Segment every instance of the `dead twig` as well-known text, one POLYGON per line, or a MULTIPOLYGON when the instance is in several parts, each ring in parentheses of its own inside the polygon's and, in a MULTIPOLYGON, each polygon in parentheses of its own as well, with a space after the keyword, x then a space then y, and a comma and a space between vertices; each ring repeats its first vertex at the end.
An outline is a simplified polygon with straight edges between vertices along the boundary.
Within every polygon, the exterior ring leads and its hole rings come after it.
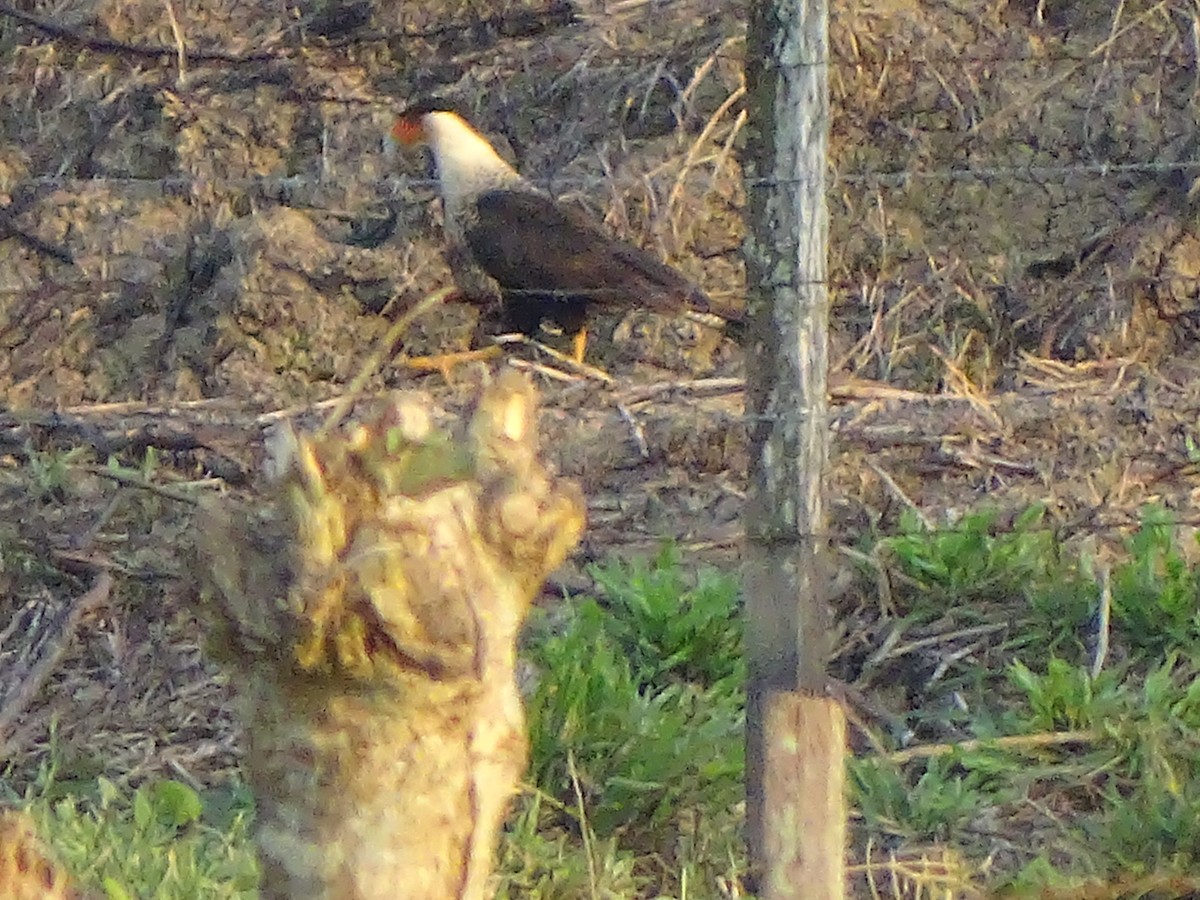
POLYGON ((12 749, 9 745, 14 725, 35 698, 61 659, 81 621, 89 614, 108 600, 113 582, 112 577, 107 571, 101 571, 96 576, 91 588, 84 594, 69 603, 40 630, 19 657, 14 667, 2 681, 13 686, 0 704, 0 757, 7 758, 12 749))
POLYGON ((939 450, 940 454, 955 463, 965 468, 976 469, 990 468, 1028 476, 1035 476, 1039 473, 1035 466, 1005 459, 995 454, 980 451, 976 445, 969 449, 955 446, 946 441, 939 450))
MULTIPOLYGON (((575 20, 575 11, 570 3, 557 0, 543 9, 498 16, 463 24, 455 23, 422 30, 382 31, 355 34, 343 40, 321 42, 320 47, 334 48, 349 44, 360 45, 364 43, 423 40, 461 40, 465 38, 522 36, 572 24, 575 20)), ((53 38, 96 53, 111 53, 123 56, 148 59, 177 56, 181 48, 177 45, 135 44, 101 37, 55 23, 51 20, 20 10, 9 4, 0 4, 0 16, 7 17, 53 38)), ((242 54, 213 50, 191 50, 187 57, 193 62, 220 63, 240 65, 295 59, 310 51, 312 47, 304 46, 251 52, 242 54)))
POLYGON ((935 527, 932 522, 911 497, 904 491, 890 474, 872 460, 868 459, 866 465, 878 476, 888 492, 904 506, 914 513, 924 530, 933 531, 935 527))
POLYGON ((170 26, 176 43, 178 74, 178 81, 180 85, 184 84, 187 78, 187 49, 186 40, 181 26, 176 15, 172 0, 164 0, 164 4, 170 26))
MULTIPOLYGON (((123 486, 135 488, 156 494, 170 500, 196 506, 198 500, 189 494, 168 486, 154 484, 141 475, 118 469, 92 465, 94 466, 84 466, 83 470, 98 477, 105 478, 123 486)), ((212 484, 220 484, 215 479, 212 484)))
POLYGON ((569 384, 579 383, 583 380, 581 376, 571 374, 543 364, 517 358, 510 358, 506 361, 508 366, 518 370, 537 373, 546 377, 551 380, 569 384))
POLYGON ((1097 678, 1103 670, 1109 650, 1110 638, 1112 595, 1109 564, 1101 562, 1097 566, 1098 570, 1097 575, 1100 589, 1099 606, 1096 618, 1096 634, 1095 649, 1089 671, 1092 678, 1097 678))
POLYGON ((1104 736, 1098 730, 1074 730, 1070 731, 1009 736, 987 739, 976 739, 953 743, 920 745, 888 754, 886 760, 898 765, 917 760, 944 756, 954 752, 974 752, 987 749, 1022 752, 1035 752, 1044 749, 1098 741, 1104 736))
POLYGON ((33 252, 67 265, 74 265, 74 260, 69 251, 64 248, 50 244, 18 227, 6 213, 0 213, 0 240, 12 239, 33 252))
POLYGON ((393 323, 352 380, 346 392, 339 399, 317 433, 318 437, 329 434, 345 417, 362 394, 367 382, 383 365, 385 361, 393 356, 400 339, 415 320, 429 311, 440 306, 456 291, 448 286, 428 295, 406 312, 393 323))
MULTIPOLYGON (((183 427, 172 422, 147 422, 136 426, 126 422, 110 425, 95 422, 87 413, 104 414, 104 406, 91 409, 76 407, 73 412, 13 411, 0 413, 0 449, 18 459, 28 459, 31 447, 48 440, 57 446, 66 446, 73 450, 86 447, 101 461, 122 452, 138 456, 152 449, 172 453, 203 452, 212 456, 205 468, 231 483, 243 483, 249 476, 240 462, 215 447, 218 439, 237 441, 244 437, 243 428, 198 423, 192 427, 183 427)), ((176 410, 144 408, 144 414, 160 419, 168 419, 176 410)), ((113 404, 122 408, 126 404, 113 404)))
POLYGON ((578 362, 571 357, 545 344, 522 335, 516 335, 517 341, 523 343, 544 353, 552 359, 579 375, 599 381, 609 385, 615 384, 615 380, 612 376, 600 369, 584 363, 578 362))
POLYGON ((623 420, 627 423, 640 455, 644 459, 650 459, 650 453, 643 427, 625 405, 619 402, 615 406, 623 420))
MULTIPOLYGON (((9 18, 51 37, 97 53, 113 53, 124 56, 153 59, 176 55, 178 48, 173 46, 134 44, 90 35, 18 9, 8 4, 0 4, 0 16, 9 18)), ((235 64, 268 62, 294 56, 294 52, 283 50, 279 51, 263 51, 245 54, 234 54, 217 51, 194 51, 189 57, 194 61, 231 63, 235 64)))
POLYGON ((978 412, 993 424, 997 430, 1003 430, 1004 424, 994 406, 976 386, 966 372, 939 349, 931 346, 932 353, 940 359, 944 366, 947 384, 956 395, 965 400, 978 412))
POLYGON ((662 381, 636 387, 623 392, 620 397, 621 402, 630 406, 640 404, 655 399, 669 399, 677 395, 698 396, 712 396, 743 392, 745 384, 744 379, 731 377, 698 379, 683 381, 662 381))

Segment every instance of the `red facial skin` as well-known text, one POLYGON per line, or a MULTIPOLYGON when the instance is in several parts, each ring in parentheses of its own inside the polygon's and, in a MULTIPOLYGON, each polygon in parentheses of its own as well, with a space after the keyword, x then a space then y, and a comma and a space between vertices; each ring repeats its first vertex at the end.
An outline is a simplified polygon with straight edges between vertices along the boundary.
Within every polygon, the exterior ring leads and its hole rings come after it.
POLYGON ((420 143, 424 140, 424 128, 420 117, 407 117, 401 116, 394 124, 391 134, 395 141, 402 146, 408 147, 420 143))

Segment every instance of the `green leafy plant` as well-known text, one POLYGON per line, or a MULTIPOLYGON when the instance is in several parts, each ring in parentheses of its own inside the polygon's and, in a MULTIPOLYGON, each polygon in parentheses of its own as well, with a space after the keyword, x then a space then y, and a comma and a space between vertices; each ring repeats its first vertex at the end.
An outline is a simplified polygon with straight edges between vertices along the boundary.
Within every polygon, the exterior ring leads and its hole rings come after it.
POLYGON ((907 772, 885 760, 851 760, 849 767, 851 789, 860 810, 867 821, 886 832, 920 840, 949 840, 962 824, 977 815, 989 800, 986 788, 990 776, 963 767, 959 760, 949 757, 936 757, 928 760, 923 770, 907 772))
POLYGON ((598 834, 607 835, 616 827, 636 821, 649 828, 669 817, 682 805, 734 803, 741 790, 743 716, 739 699, 726 684, 710 689, 682 682, 659 687, 652 682, 663 671, 662 660, 637 670, 612 631, 612 614, 593 600, 580 601, 563 632, 540 640, 531 654, 540 671, 537 689, 529 704, 531 775, 541 789, 565 802, 573 796, 572 778, 567 766, 568 752, 576 758, 580 782, 598 834))
POLYGON ((961 603, 967 598, 977 599, 1023 597, 1031 584, 1041 581, 1056 559, 1053 533, 1042 526, 1045 508, 1036 504, 1016 519, 1011 529, 996 528, 997 513, 992 509, 967 514, 951 528, 929 531, 911 512, 901 516, 901 534, 879 540, 879 550, 896 561, 904 573, 922 587, 930 596, 961 603))
POLYGON ((71 483, 71 467, 86 457, 89 451, 86 447, 76 447, 66 451, 52 450, 39 451, 28 445, 26 449, 27 465, 33 477, 32 482, 39 499, 52 499, 61 500, 63 490, 71 483))
MULTIPOLYGON (((180 781, 164 780, 144 784, 130 794, 102 776, 88 790, 53 800, 50 790, 28 799, 25 804, 56 856, 85 882, 100 886, 111 900, 133 897, 177 898, 249 898, 257 895, 258 869, 248 837, 250 810, 244 795, 236 814, 208 822, 203 795, 180 781)), ((54 775, 49 770, 43 787, 49 787, 54 775)))
POLYGON ((1150 509, 1145 514, 1142 526, 1128 541, 1129 560, 1115 568, 1112 574, 1113 622, 1133 646, 1153 654, 1163 654, 1170 646, 1181 646, 1195 649, 1200 642, 1200 576, 1186 561, 1176 543, 1174 523, 1169 513, 1160 509, 1150 509))
POLYGON ((1115 715, 1121 710, 1123 703, 1119 674, 1111 671, 1102 673, 1095 680, 1083 669, 1056 658, 1050 658, 1044 676, 1035 673, 1018 659, 1009 666, 1008 674, 1010 681, 1023 693, 1031 711, 1025 722, 1026 728, 1031 731, 1047 731, 1085 729, 1098 725, 1107 717, 1115 715))
POLYGON ((667 544, 653 561, 639 560, 629 564, 615 561, 592 570, 610 612, 608 631, 630 660, 634 672, 643 685, 665 687, 678 680, 708 687, 723 682, 744 683, 745 671, 741 645, 741 628, 737 580, 708 567, 697 572, 694 585, 686 582, 678 548, 667 544))

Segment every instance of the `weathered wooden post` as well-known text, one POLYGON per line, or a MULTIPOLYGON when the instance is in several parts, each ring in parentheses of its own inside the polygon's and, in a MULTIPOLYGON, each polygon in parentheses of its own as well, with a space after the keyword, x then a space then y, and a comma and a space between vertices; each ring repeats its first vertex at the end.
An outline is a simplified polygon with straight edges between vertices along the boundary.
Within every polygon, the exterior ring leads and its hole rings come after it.
POLYGON ((426 405, 403 394, 376 421, 312 438, 288 435, 276 462, 281 478, 261 505, 213 504, 199 530, 201 579, 208 583, 216 649, 233 673, 247 732, 245 771, 258 806, 255 830, 266 898, 349 900, 483 899, 500 825, 526 761, 526 733, 514 672, 516 635, 534 594, 582 535, 584 504, 577 486, 551 477, 537 459, 535 394, 529 381, 512 371, 487 388, 471 421, 452 434, 434 428, 426 405))
POLYGON ((823 480, 828 454, 826 248, 828 233, 825 179, 829 116, 828 85, 828 15, 825 0, 757 0, 751 3, 746 66, 751 117, 744 166, 748 198, 748 237, 745 249, 749 285, 746 411, 751 436, 750 489, 746 512, 747 555, 745 569, 748 668, 747 753, 748 826, 751 860, 758 892, 769 900, 842 898, 845 890, 844 717, 839 705, 825 695, 825 664, 828 651, 823 480))

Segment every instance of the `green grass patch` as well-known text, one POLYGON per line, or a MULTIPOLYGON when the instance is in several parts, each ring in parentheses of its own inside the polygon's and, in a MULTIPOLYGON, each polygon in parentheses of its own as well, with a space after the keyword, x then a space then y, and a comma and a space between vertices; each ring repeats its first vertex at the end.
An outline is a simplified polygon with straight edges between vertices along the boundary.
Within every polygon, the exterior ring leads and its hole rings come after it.
POLYGON ((636 855, 631 877, 645 881, 652 891, 601 893, 605 896, 673 896, 685 882, 713 885, 740 867, 739 809, 743 796, 744 671, 736 580, 709 569, 687 578, 677 551, 667 547, 656 560, 606 566, 595 571, 600 597, 576 599, 563 612, 534 623, 528 654, 538 671, 538 683, 529 703, 531 761, 529 777, 537 792, 553 802, 537 804, 539 828, 576 835, 596 870, 597 848, 608 847, 602 857, 611 862, 627 852, 636 855))
POLYGON ((1003 531, 986 512, 968 517, 948 532, 929 532, 910 520, 901 535, 882 539, 872 551, 897 578, 895 627, 914 651, 893 665, 910 677, 908 722, 921 737, 894 741, 896 729, 880 738, 894 754, 863 756, 850 762, 853 801, 862 815, 860 834, 893 845, 948 842, 978 860, 1004 860, 978 878, 989 890, 1027 897, 1053 885, 1120 882, 1131 886, 1111 896, 1141 896, 1142 884, 1160 885, 1200 867, 1200 835, 1191 813, 1200 794, 1200 734, 1197 639, 1200 635, 1200 573, 1188 563, 1172 520, 1161 510, 1147 510, 1143 524, 1126 542, 1126 555, 1104 567, 1086 552, 1067 554, 1035 509, 1003 531), (977 625, 1004 625, 988 642, 957 638, 977 625), (901 744, 924 744, 926 753, 901 744))
POLYGON ((253 805, 244 790, 212 791, 202 795, 189 786, 173 780, 159 780, 128 792, 102 776, 89 782, 72 779, 69 794, 60 790, 53 771, 48 769, 26 795, 24 803, 57 859, 109 899, 150 898, 169 900, 197 900, 257 897, 258 866, 247 833, 253 805))
MULTIPOLYGON (((969 876, 981 892, 1030 897, 1047 888, 1118 882, 1131 887, 1112 896, 1134 896, 1147 885, 1191 884, 1188 873, 1200 867, 1200 671, 1200 579, 1166 514, 1151 510, 1118 557, 1103 565, 1085 551, 1068 553, 1037 508, 1003 529, 989 513, 973 514, 948 531, 926 532, 918 522, 861 549, 879 564, 864 574, 859 601, 870 604, 881 571, 891 579, 890 608, 874 618, 876 652, 861 664, 857 685, 890 705, 895 727, 871 727, 874 750, 861 752, 848 763, 855 853, 860 862, 868 841, 880 859, 943 844, 976 867, 969 876)), ((523 650, 536 672, 528 702, 531 759, 528 778, 501 843, 497 876, 498 898, 724 898, 743 875, 744 663, 738 581, 715 570, 691 571, 678 551, 668 547, 652 560, 610 563, 594 570, 597 591, 533 616, 523 650)), ((93 773, 80 780, 50 771, 23 798, 65 862, 114 897, 252 897, 255 870, 247 835, 251 803, 241 795, 200 795, 172 781, 122 791, 93 773)), ((913 889, 914 867, 891 883, 913 889)))

